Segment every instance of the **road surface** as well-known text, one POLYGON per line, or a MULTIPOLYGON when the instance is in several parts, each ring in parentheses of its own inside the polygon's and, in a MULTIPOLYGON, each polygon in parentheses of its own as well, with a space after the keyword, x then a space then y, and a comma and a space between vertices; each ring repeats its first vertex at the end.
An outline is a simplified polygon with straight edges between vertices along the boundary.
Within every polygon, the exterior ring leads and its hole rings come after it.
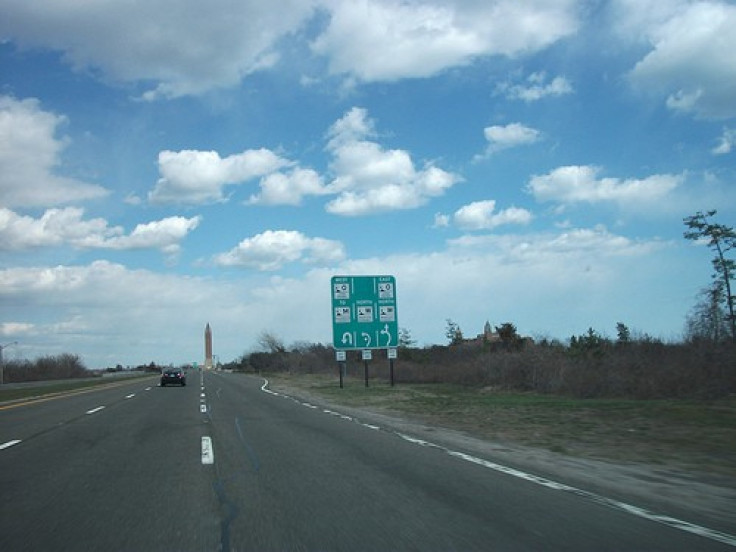
POLYGON ((615 550, 736 550, 736 537, 671 518, 654 519, 651 513, 517 470, 456 450, 450 450, 270 391, 263 379, 242 375, 189 371, 187 387, 158 387, 158 377, 117 382, 111 386, 41 401, 0 405, 0 550, 213 551, 322 550, 364 551, 409 550, 615 550))

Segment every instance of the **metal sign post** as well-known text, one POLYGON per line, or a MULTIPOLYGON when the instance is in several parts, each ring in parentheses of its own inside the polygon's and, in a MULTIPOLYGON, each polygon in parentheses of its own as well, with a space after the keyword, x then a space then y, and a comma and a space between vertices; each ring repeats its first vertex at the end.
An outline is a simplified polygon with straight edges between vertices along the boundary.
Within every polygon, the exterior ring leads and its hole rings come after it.
POLYGON ((390 376, 390 384, 392 388, 394 385, 394 361, 397 357, 397 348, 389 348, 387 352, 387 356, 389 360, 390 376))
POLYGON ((340 387, 342 390, 343 384, 344 374, 346 370, 346 355, 345 351, 336 351, 336 357, 338 364, 339 375, 340 387))
POLYGON ((362 350, 362 358, 364 362, 365 386, 366 388, 369 387, 369 376, 368 361, 372 359, 372 350, 362 350))

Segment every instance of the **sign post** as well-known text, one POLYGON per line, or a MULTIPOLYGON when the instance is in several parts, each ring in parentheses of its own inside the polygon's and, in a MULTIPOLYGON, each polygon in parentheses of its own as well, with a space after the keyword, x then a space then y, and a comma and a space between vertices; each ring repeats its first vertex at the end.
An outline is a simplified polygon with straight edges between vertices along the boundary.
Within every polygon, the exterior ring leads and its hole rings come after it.
POLYGON ((336 357, 338 364, 340 387, 342 390, 343 386, 343 382, 344 374, 346 370, 346 352, 339 349, 336 353, 336 357))
POLYGON ((368 361, 372 358, 371 349, 386 349, 394 355, 391 361, 391 382, 393 386, 393 360, 398 342, 398 325, 396 291, 396 284, 394 276, 384 275, 382 276, 332 276, 331 283, 333 345, 338 354, 347 350, 362 350, 365 372, 365 386, 368 387, 368 361))

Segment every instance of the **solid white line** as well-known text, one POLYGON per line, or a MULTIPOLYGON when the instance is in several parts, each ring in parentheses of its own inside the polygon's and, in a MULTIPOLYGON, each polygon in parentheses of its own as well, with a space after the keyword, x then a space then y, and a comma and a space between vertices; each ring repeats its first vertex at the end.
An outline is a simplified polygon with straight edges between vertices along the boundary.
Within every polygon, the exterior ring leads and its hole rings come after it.
POLYGON ((212 444, 212 439, 208 436, 203 436, 201 440, 201 462, 203 465, 214 464, 214 452, 212 444))
POLYGON ((102 410, 106 407, 104 406, 100 406, 86 412, 87 415, 93 414, 102 410))
POLYGON ((736 536, 714 530, 671 517, 654 513, 642 508, 638 507, 581 489, 563 484, 541 477, 532 475, 519 470, 474 457, 466 454, 444 449, 450 455, 487 468, 514 476, 553 489, 569 492, 588 499, 600 504, 624 511, 630 514, 717 541, 736 547, 736 536))
POLYGON ((21 440, 17 439, 0 444, 0 450, 6 449, 18 444, 22 442, 21 440))
MULTIPOLYGON (((436 448, 456 458, 555 490, 571 493, 603 505, 626 512, 632 515, 723 543, 736 548, 736 536, 667 516, 654 513, 639 507, 611 499, 604 496, 538 476, 513 468, 475 457, 461 452, 455 451, 443 446, 391 430, 386 430, 411 443, 425 447, 436 448)), ((355 419, 327 409, 322 409, 324 413, 350 420, 372 429, 382 429, 362 423, 355 419)), ((280 395, 267 389, 268 381, 264 379, 264 383, 260 390, 273 395, 280 395)))

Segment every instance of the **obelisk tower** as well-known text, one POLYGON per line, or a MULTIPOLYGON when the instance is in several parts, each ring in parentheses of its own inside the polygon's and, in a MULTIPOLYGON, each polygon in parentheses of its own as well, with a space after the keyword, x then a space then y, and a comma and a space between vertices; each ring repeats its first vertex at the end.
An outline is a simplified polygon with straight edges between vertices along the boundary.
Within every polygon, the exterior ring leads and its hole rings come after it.
POLYGON ((211 369, 213 366, 212 343, 212 335, 211 328, 208 322, 205 329, 205 365, 205 369, 211 369))

